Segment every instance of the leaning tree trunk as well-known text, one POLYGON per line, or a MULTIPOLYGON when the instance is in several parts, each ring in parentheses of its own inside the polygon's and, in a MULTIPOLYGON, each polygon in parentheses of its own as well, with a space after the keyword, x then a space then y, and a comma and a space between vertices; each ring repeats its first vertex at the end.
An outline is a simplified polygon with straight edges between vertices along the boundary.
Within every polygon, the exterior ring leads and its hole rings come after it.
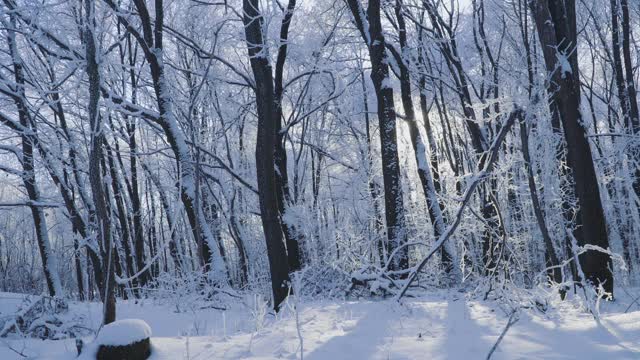
MULTIPOLYGON (((574 0, 540 0, 530 2, 543 52, 547 72, 551 78, 549 91, 562 121, 567 149, 568 166, 573 177, 575 193, 579 208, 582 238, 578 240, 578 246, 593 245, 606 249, 610 248, 599 188, 591 151, 580 110, 580 85, 576 46, 577 41, 575 4, 574 0)), ((600 251, 588 250, 579 257, 582 270, 587 280, 596 286, 601 283, 607 292, 613 293, 613 278, 610 267, 611 260, 609 255, 600 251)))

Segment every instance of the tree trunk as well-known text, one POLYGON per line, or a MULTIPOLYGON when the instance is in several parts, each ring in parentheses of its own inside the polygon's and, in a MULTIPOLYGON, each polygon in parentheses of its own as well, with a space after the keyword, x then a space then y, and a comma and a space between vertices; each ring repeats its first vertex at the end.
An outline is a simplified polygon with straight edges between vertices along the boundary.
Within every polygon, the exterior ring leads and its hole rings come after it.
MULTIPOLYGON (((406 29, 403 12, 403 5, 401 0, 396 0, 395 12, 398 25, 400 48, 400 54, 396 54, 396 59, 400 69, 401 98, 405 114, 405 120, 409 128, 410 139, 413 149, 419 177, 426 202, 429 215, 434 231, 434 238, 438 239, 445 232, 445 221, 442 211, 443 207, 439 201, 432 170, 426 156, 426 148, 417 124, 412 97, 410 74, 404 56, 408 51, 406 29)), ((439 249, 445 271, 450 277, 451 282, 456 283, 461 280, 461 275, 457 271, 454 249, 451 243, 447 243, 439 249)), ((426 97, 423 107, 423 116, 428 116, 426 109, 426 97)), ((437 176, 437 170, 433 173, 437 176)))
POLYGON ((258 119, 258 132, 256 142, 256 168, 257 175, 261 216, 270 268, 274 309, 278 311, 282 302, 288 296, 290 283, 289 274, 289 265, 283 237, 277 195, 278 189, 276 179, 274 150, 276 146, 276 130, 279 119, 274 118, 275 110, 272 70, 268 60, 267 48, 264 42, 262 30, 263 18, 260 12, 258 0, 243 0, 244 22, 248 53, 255 81, 255 90, 258 119))
MULTIPOLYGON (((48 228, 44 211, 38 204, 40 200, 40 193, 37 185, 34 164, 34 144, 37 140, 31 118, 28 112, 26 101, 24 72, 19 54, 14 31, 8 31, 8 41, 16 87, 14 101, 17 107, 20 124, 22 128, 20 134, 22 145, 22 157, 21 161, 23 169, 22 180, 31 203, 30 208, 35 228, 36 238, 39 250, 48 291, 51 296, 63 296, 64 292, 57 271, 57 262, 52 250, 48 234, 48 228)), ((15 28, 15 18, 10 15, 11 28, 15 28)))
MULTIPOLYGON (((562 122, 568 153, 568 165, 573 176, 575 193, 579 203, 579 213, 581 224, 582 239, 578 239, 578 246, 595 245, 607 250, 610 247, 599 189, 590 147, 580 110, 580 85, 576 46, 577 41, 575 4, 573 0, 552 1, 541 0, 539 1, 530 1, 543 51, 546 68, 551 78, 549 91, 556 105, 562 122)), ((613 277, 610 269, 611 263, 610 256, 599 251, 590 250, 579 256, 581 267, 588 281, 595 285, 602 284, 607 292, 613 293, 613 277)))
POLYGON ((545 221, 543 210, 540 204, 534 173, 532 167, 529 149, 528 132, 529 130, 525 119, 519 119, 520 123, 520 133, 523 157, 528 179, 528 185, 535 217, 542 236, 545 247, 545 262, 546 267, 554 267, 547 272, 550 279, 557 283, 562 283, 562 270, 558 267, 559 261, 554 246, 545 221))
POLYGON ((400 168, 397 145, 396 122, 396 115, 394 103, 394 94, 389 75, 389 68, 386 55, 386 46, 380 16, 380 1, 376 0, 369 1, 365 17, 365 13, 359 0, 346 0, 356 24, 368 48, 372 69, 371 76, 377 99, 377 110, 380 134, 385 204, 388 250, 390 254, 395 252, 395 256, 389 262, 391 271, 399 271, 407 269, 409 265, 408 250, 406 246, 407 240, 403 194, 401 185, 400 168))
POLYGON ((88 111, 91 138, 89 175, 91 188, 96 211, 96 228, 98 241, 102 246, 102 258, 106 260, 103 266, 106 271, 106 277, 105 286, 100 289, 104 305, 103 316, 103 324, 108 324, 114 321, 116 317, 115 296, 115 259, 116 253, 111 234, 110 223, 110 216, 107 206, 101 169, 103 154, 104 133, 101 124, 101 117, 99 113, 100 77, 96 54, 95 40, 93 31, 95 24, 95 4, 93 0, 86 0, 85 5, 85 28, 83 29, 86 54, 86 70, 89 80, 89 100, 88 111))
POLYGON ((284 216, 287 208, 292 201, 288 181, 287 155, 285 145, 286 131, 282 128, 283 120, 282 106, 283 86, 283 74, 284 66, 287 54, 287 45, 289 29, 297 0, 289 0, 280 29, 280 41, 276 63, 274 82, 274 118, 276 122, 275 163, 277 170, 276 175, 277 197, 280 216, 281 226, 284 232, 286 243, 288 263, 290 272, 300 270, 301 264, 299 244, 301 240, 301 236, 296 230, 294 224, 289 224, 285 221, 284 216))

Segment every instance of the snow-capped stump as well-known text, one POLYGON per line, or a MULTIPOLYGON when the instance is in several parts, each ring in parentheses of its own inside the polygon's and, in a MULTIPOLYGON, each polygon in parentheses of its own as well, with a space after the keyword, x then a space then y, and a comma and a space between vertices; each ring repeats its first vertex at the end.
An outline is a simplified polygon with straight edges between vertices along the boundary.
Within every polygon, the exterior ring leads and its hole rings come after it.
POLYGON ((151 330, 148 324, 142 320, 134 319, 118 320, 102 328, 95 342, 98 347, 97 356, 97 360, 145 360, 150 356, 151 350, 150 340, 151 334, 151 330))

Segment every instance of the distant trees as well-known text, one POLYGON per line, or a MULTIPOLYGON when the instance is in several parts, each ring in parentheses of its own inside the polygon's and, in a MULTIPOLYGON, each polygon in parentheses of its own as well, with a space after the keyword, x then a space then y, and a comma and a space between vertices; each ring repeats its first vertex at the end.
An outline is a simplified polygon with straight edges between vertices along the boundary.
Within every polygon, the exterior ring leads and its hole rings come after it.
POLYGON ((252 0, 163 2, 91 0, 40 5, 14 0, 2 0, 0 70, 0 287, 7 291, 43 292, 89 300, 97 296, 111 307, 104 322, 112 320, 115 297, 136 298, 153 291, 182 289, 209 302, 240 290, 271 292, 276 310, 292 291, 290 281, 295 272, 305 268, 304 292, 334 292, 352 280, 378 293, 395 294, 427 286, 448 286, 465 281, 485 287, 487 296, 509 284, 524 287, 587 280, 612 292, 614 282, 635 283, 640 262, 637 137, 639 133, 635 71, 639 51, 633 39, 640 26, 637 9, 628 0, 590 1, 475 0, 468 2, 394 0, 286 2, 252 0), (428 260, 437 244, 440 261, 428 260), (622 271, 617 252, 632 271, 622 271))

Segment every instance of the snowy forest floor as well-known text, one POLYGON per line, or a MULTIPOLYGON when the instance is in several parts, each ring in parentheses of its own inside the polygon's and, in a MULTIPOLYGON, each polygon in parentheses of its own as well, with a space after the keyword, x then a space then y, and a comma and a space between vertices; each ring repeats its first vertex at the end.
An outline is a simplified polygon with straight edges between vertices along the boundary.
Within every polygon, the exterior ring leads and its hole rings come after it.
MULTIPOLYGON (((484 359, 505 327, 509 315, 498 302, 470 299, 462 293, 436 293, 404 301, 401 305, 391 300, 340 301, 336 300, 300 301, 297 307, 297 323, 293 303, 276 316, 249 298, 224 311, 213 309, 190 309, 177 298, 173 304, 148 300, 138 302, 118 301, 118 319, 140 318, 152 327, 152 360, 207 359, 300 359, 299 328, 303 341, 303 355, 306 360, 373 359, 484 359)), ((509 329, 491 359, 640 359, 640 305, 629 296, 621 293, 614 303, 601 303, 601 320, 599 324, 582 307, 578 299, 553 302, 544 313, 534 307, 519 310, 517 322, 509 329)), ((74 340, 0 339, 0 359, 75 359, 76 353, 74 340)), ((70 307, 72 312, 84 318, 88 326, 99 326, 101 307, 99 303, 74 303, 70 307)), ((8 316, 20 302, 21 294, 0 294, 0 316, 8 316)), ((85 342, 93 341, 91 336, 85 342)))

